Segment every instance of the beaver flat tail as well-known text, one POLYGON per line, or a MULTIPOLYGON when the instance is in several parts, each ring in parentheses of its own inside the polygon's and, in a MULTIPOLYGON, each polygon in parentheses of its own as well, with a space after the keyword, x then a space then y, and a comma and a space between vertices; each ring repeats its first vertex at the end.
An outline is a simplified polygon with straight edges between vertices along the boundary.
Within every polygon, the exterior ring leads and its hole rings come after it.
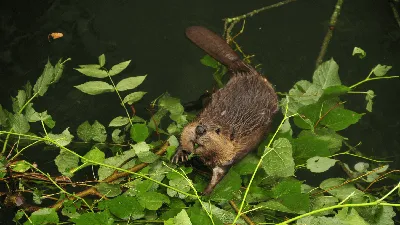
POLYGON ((195 44, 202 49, 208 54, 221 63, 228 67, 228 69, 234 72, 249 72, 253 71, 253 68, 243 62, 237 54, 221 37, 206 28, 199 26, 191 26, 186 29, 186 36, 195 44))

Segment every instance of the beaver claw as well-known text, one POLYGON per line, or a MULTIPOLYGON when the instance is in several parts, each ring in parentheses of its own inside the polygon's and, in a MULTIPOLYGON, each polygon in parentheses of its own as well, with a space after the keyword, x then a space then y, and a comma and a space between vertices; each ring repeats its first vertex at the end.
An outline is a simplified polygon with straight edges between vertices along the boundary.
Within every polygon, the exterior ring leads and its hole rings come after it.
POLYGON ((183 162, 181 163, 188 161, 188 157, 190 153, 184 150, 179 146, 175 153, 175 155, 171 158, 171 162, 177 164, 180 162, 183 162))

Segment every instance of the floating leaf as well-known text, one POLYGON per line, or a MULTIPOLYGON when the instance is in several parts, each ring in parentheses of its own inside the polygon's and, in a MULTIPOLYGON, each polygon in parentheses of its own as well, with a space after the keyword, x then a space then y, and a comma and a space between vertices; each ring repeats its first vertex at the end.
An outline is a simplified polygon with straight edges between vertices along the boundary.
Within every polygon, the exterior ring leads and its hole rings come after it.
POLYGON ((49 86, 52 82, 54 79, 54 68, 50 62, 49 59, 41 75, 36 82, 33 88, 34 93, 39 93, 40 96, 43 96, 47 91, 49 86))
POLYGON ((129 61, 122 62, 113 66, 108 73, 111 77, 112 76, 116 75, 120 73, 124 70, 125 70, 128 65, 130 64, 131 60, 127 60, 129 61))
POLYGON ((87 76, 92 77, 99 78, 103 78, 108 77, 107 71, 104 70, 99 67, 101 66, 97 65, 92 66, 90 65, 80 65, 81 68, 74 68, 74 69, 87 76))
POLYGON ((151 210, 155 210, 159 209, 162 205, 164 203, 165 203, 169 204, 170 200, 169 199, 166 195, 156 192, 145 192, 138 196, 139 203, 145 208, 151 210))
POLYGON ((116 87, 118 90, 119 91, 123 91, 133 89, 140 85, 143 82, 147 75, 143 75, 145 76, 139 76, 126 78, 120 81, 116 86, 116 87))
POLYGON ((126 96, 123 100, 124 103, 129 103, 127 104, 131 105, 136 102, 140 100, 147 92, 143 92, 139 91, 140 92, 135 92, 130 94, 126 96))
POLYGON ((273 142, 273 148, 266 148, 264 152, 265 156, 262 163, 262 167, 268 175, 272 176, 283 177, 294 176, 294 166, 295 166, 292 155, 292 146, 288 140, 284 138, 279 138, 273 142))
POLYGON ((326 89, 327 87, 341 85, 341 83, 338 72, 339 67, 337 63, 335 62, 333 58, 331 58, 331 59, 325 62, 324 62, 320 65, 318 67, 315 71, 313 77, 313 84, 319 85, 322 89, 326 89))
POLYGON ((353 51, 352 56, 357 55, 358 55, 360 59, 364 59, 362 58, 366 57, 366 52, 362 49, 358 47, 354 47, 353 51))
POLYGON ((98 57, 99 65, 100 67, 104 67, 105 63, 106 63, 106 59, 104 54, 102 54, 98 57))
POLYGON ((326 157, 322 157, 316 156, 307 160, 307 167, 310 171, 315 173, 319 173, 327 171, 330 167, 334 166, 337 160, 331 159, 326 157))
POLYGON ((73 169, 77 167, 78 167, 79 162, 79 158, 78 156, 73 154, 68 151, 64 150, 60 150, 60 152, 58 156, 54 160, 59 172, 64 175, 67 176, 71 176, 73 175, 69 172, 73 169))
POLYGON ((134 124, 133 125, 130 130, 130 137, 136 142, 141 142, 146 140, 146 139, 149 135, 148 126, 147 128, 146 124, 136 124, 138 123, 134 124))
POLYGON ((114 87, 111 85, 105 82, 99 81, 91 81, 75 86, 74 87, 85 93, 92 95, 95 95, 108 92, 112 92, 114 91, 114 87))
POLYGON ((388 71, 393 67, 391 66, 390 66, 378 64, 379 65, 375 66, 372 70, 372 74, 373 72, 377 77, 384 76, 385 76, 388 71))
POLYGON ((130 118, 126 117, 119 116, 115 118, 110 122, 111 123, 107 126, 112 127, 118 127, 123 126, 129 123, 129 119, 130 118))

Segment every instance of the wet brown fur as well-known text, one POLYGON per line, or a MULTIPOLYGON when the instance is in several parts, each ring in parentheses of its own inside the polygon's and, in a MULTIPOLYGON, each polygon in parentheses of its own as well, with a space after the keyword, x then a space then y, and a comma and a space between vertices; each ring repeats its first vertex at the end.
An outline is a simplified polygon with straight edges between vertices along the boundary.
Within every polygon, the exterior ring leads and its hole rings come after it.
POLYGON ((228 82, 225 87, 219 90, 212 95, 211 101, 199 115, 196 120, 186 126, 181 135, 181 145, 172 160, 173 162, 186 161, 188 153, 193 153, 199 156, 205 164, 213 169, 213 176, 211 181, 204 193, 209 194, 223 177, 232 165, 241 159, 257 146, 265 137, 272 120, 273 115, 277 112, 278 108, 277 104, 278 100, 275 92, 271 84, 252 67, 243 62, 222 38, 203 27, 189 27, 186 32, 187 36, 197 45, 217 60, 223 63, 227 66, 232 77, 228 82), (203 133, 196 132, 197 126, 201 126, 203 133))

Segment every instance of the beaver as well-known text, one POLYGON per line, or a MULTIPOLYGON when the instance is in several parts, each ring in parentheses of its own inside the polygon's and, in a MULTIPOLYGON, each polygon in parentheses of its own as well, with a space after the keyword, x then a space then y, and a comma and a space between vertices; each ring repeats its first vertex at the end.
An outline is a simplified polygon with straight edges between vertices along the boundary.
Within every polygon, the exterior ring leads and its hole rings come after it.
POLYGON ((212 94, 211 99, 202 111, 194 121, 185 126, 181 134, 180 145, 171 160, 174 163, 184 162, 188 160, 188 155, 193 153, 199 157, 204 164, 212 169, 212 177, 210 182, 203 192, 204 196, 210 194, 218 183, 219 183, 232 165, 239 161, 251 151, 256 148, 261 141, 265 138, 273 117, 278 110, 278 99, 274 89, 265 77, 264 77, 250 65, 241 60, 234 50, 219 36, 206 28, 199 26, 193 26, 186 29, 186 36, 196 45, 202 49, 212 57, 227 67, 231 77, 225 86, 212 94))

